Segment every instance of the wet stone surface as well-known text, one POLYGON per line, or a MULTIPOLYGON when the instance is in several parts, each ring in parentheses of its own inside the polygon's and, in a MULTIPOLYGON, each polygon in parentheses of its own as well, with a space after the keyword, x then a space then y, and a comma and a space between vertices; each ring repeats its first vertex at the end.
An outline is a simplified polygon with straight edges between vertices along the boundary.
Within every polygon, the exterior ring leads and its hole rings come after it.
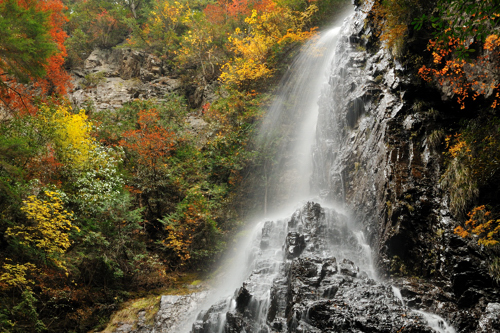
MULTIPOLYGON (((479 324, 492 314, 487 311, 489 304, 500 303, 499 287, 488 274, 488 252, 477 244, 477 240, 464 240, 454 234, 453 229, 460 224, 450 212, 447 194, 441 185, 441 177, 444 171, 443 151, 445 146, 433 145, 430 139, 432 132, 448 127, 449 119, 431 116, 429 110, 442 110, 450 106, 441 102, 441 93, 424 88, 413 80, 414 69, 401 65, 375 34, 369 15, 373 2, 354 1, 359 7, 351 18, 345 22, 336 50, 327 85, 323 90, 319 103, 319 114, 313 158, 315 167, 311 183, 326 201, 343 202, 346 208, 361 225, 373 254, 374 264, 380 276, 400 288, 408 307, 438 314, 454 326, 457 332, 483 332, 479 324)), ((335 255, 340 264, 342 255, 335 255)))
POLYGON ((283 245, 286 250, 276 258, 280 263, 275 270, 256 269, 235 294, 233 298, 216 304, 207 311, 200 314, 193 328, 193 333, 238 332, 256 333, 273 332, 396 332, 403 328, 408 332, 433 332, 422 317, 413 312, 396 297, 391 285, 378 282, 369 277, 369 265, 359 268, 355 262, 356 258, 362 261, 365 255, 361 250, 363 244, 354 244, 354 232, 345 226, 346 216, 322 208, 319 204, 309 203, 297 212, 285 223, 266 222, 263 229, 261 244, 266 243, 256 262, 271 262, 265 251, 271 252, 270 240, 283 234, 282 228, 288 231, 283 245), (345 235, 344 240, 340 245, 331 244, 327 241, 331 233, 325 230, 336 231, 345 235), (350 257, 337 260, 335 253, 342 254, 350 257), (298 243, 303 251, 293 252, 298 243))

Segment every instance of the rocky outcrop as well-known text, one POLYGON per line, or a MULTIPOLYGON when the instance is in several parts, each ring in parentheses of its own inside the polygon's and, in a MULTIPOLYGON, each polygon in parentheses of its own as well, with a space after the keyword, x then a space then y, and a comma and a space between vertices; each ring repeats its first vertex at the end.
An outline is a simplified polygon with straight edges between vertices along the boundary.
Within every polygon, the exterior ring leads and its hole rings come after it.
POLYGON ((154 317, 154 322, 150 324, 146 322, 146 311, 141 309, 137 314, 137 321, 133 323, 118 323, 117 328, 112 332, 119 333, 157 333, 180 332, 183 330, 186 320, 189 320, 190 316, 192 315, 193 311, 197 309, 198 305, 204 301, 208 294, 207 290, 186 295, 166 295, 161 297, 159 310, 154 317))
POLYGON ((425 89, 413 83, 410 75, 386 49, 382 47, 365 20, 370 10, 369 2, 365 2, 364 8, 358 8, 354 17, 344 28, 343 36, 338 44, 328 88, 322 94, 314 155, 315 171, 312 181, 324 198, 343 204, 360 224, 373 250, 377 269, 383 277, 392 278, 394 283, 402 287, 402 295, 408 298, 409 306, 423 308, 442 315, 455 325, 459 331, 472 332, 479 329, 480 318, 486 318, 488 306, 499 301, 497 288, 487 273, 485 254, 482 249, 455 236, 452 229, 458 224, 450 214, 446 195, 438 184, 442 173, 442 160, 439 145, 439 123, 444 121, 435 110, 443 107, 439 93, 425 89))
POLYGON ((324 209, 319 204, 309 203, 288 219, 265 223, 260 244, 261 248, 253 272, 231 299, 220 302, 201 314, 193 327, 193 333, 235 332, 395 332, 402 329, 406 332, 433 332, 421 315, 411 310, 395 295, 393 287, 386 283, 377 282, 369 276, 371 272, 367 253, 363 252, 363 245, 356 236, 356 231, 349 229, 346 217, 332 210, 324 209), (283 252, 276 253, 276 245, 270 246, 269 240, 281 240, 284 244, 283 252), (289 242, 290 239, 301 239, 302 251, 296 252, 296 242, 289 242), (363 264, 359 268, 354 260, 357 260, 363 264))
POLYGON ((72 104, 78 108, 86 108, 91 107, 95 110, 114 109, 122 107, 124 103, 140 99, 155 99, 162 102, 166 95, 174 92, 187 98, 193 108, 201 106, 203 102, 211 101, 214 97, 214 84, 201 87, 184 87, 182 82, 161 59, 145 52, 124 48, 118 48, 110 50, 95 49, 85 61, 83 68, 75 69, 71 72, 73 80, 73 90, 69 95, 72 104))

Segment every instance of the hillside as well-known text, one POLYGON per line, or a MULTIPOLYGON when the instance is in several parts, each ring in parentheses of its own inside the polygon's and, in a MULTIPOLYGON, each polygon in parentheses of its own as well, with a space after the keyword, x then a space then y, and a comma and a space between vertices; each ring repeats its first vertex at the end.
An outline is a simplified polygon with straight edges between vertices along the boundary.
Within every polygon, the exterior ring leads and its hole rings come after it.
MULTIPOLYGON (((234 246, 236 234, 250 217, 259 217, 286 203, 293 191, 295 174, 286 172, 293 153, 290 142, 298 141, 296 118, 286 114, 269 128, 262 125, 280 84, 301 48, 351 6, 343 0, 294 1, 264 1, 75 0, 0 0, 0 83, 0 330, 7 332, 83 332, 103 330, 113 312, 128 300, 174 288, 185 293, 183 285, 212 271, 224 252, 234 246), (256 136, 264 128, 266 141, 256 136)), ((329 84, 321 98, 313 161, 312 187, 325 202, 340 203, 361 227, 373 254, 378 274, 401 288, 403 296, 455 322, 459 331, 474 332, 489 305, 498 303, 500 209, 498 196, 500 153, 498 108, 500 80, 500 5, 495 1, 355 0, 358 22, 339 44, 345 58, 335 58, 340 70, 329 74, 329 84), (441 307, 426 295, 431 288, 441 307)))

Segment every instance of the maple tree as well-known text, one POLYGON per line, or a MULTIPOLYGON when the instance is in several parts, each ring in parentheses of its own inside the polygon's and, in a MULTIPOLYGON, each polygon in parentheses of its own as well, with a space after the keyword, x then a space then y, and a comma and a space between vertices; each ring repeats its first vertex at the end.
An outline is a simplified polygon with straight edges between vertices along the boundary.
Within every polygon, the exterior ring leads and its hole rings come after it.
POLYGON ((482 205, 474 208, 472 211, 467 214, 469 218, 465 223, 465 228, 461 226, 457 226, 454 230, 455 234, 456 234, 463 238, 467 237, 473 234, 479 236, 478 243, 487 246, 493 246, 499 243, 500 223, 500 219, 492 219, 490 211, 486 210, 486 206, 482 205))
POLYGON ((453 56, 454 52, 464 44, 464 41, 454 37, 448 36, 448 43, 432 40, 429 43, 428 50, 432 51, 433 61, 433 67, 422 66, 419 70, 419 75, 425 80, 429 82, 435 81, 442 86, 446 86, 450 88, 453 94, 457 96, 457 100, 463 110, 465 107, 465 102, 468 97, 475 99, 481 95, 492 98, 491 108, 496 108, 500 100, 500 80, 498 80, 500 72, 500 40, 498 35, 492 34, 487 37, 483 46, 483 53, 474 59, 463 59, 453 56))
POLYGON ((207 5, 203 11, 208 21, 209 22, 216 25, 220 25, 224 24, 227 18, 227 13, 225 9, 226 7, 223 1, 221 0, 214 4, 211 3, 207 5))
MULTIPOLYGON (((214 24, 222 24, 226 23, 229 19, 235 20, 244 18, 251 14, 251 10, 256 7, 257 7, 259 2, 255 1, 247 0, 219 0, 215 3, 209 4, 205 7, 204 12, 210 22, 214 24)), ((262 1, 262 3, 266 3, 269 1, 262 1)))
POLYGON ((144 110, 138 113, 138 123, 139 129, 135 130, 127 131, 123 133, 123 138, 120 142, 121 145, 130 151, 137 154, 139 163, 149 167, 157 168, 165 156, 166 158, 175 145, 175 134, 158 124, 159 119, 157 110, 144 110))
POLYGON ((11 0, 1 0, 0 9, 3 13, 0 17, 0 26, 5 33, 0 38, 0 67, 3 72, 0 75, 0 99, 5 107, 11 110, 22 110, 32 113, 36 113, 36 109, 33 103, 33 95, 43 98, 54 95, 60 96, 66 93, 69 80, 69 76, 65 71, 63 67, 66 50, 64 44, 66 34, 62 28, 66 20, 62 12, 64 6, 60 0, 37 1, 11 0))
POLYGON ((163 227, 157 220, 170 210, 180 195, 178 182, 172 175, 170 160, 180 140, 162 121, 160 114, 155 108, 140 109, 135 116, 137 129, 122 131, 119 143, 125 150, 125 165, 130 171, 132 176, 128 183, 132 192, 140 204, 146 206, 145 217, 148 221, 147 228, 150 233, 159 233, 163 227))
POLYGON ((104 8, 101 12, 96 15, 95 20, 90 28, 90 32, 94 43, 98 46, 104 48, 108 48, 114 46, 116 43, 116 41, 122 33, 124 26, 119 22, 117 18, 105 9, 104 8))
POLYGON ((434 82, 447 89, 455 96, 462 109, 466 108, 464 102, 468 99, 476 100, 480 95, 491 100, 491 108, 496 108, 500 97, 499 93, 500 83, 497 76, 500 72, 500 44, 499 37, 496 31, 500 21, 500 6, 497 2, 488 0, 484 1, 453 0, 448 2, 441 1, 437 3, 436 13, 428 16, 424 15, 414 20, 415 29, 419 30, 427 23, 431 23, 433 38, 429 41, 427 49, 432 53, 432 64, 422 66, 419 70, 419 75, 428 82, 434 82), (454 13, 460 13, 460 18, 456 19, 454 13))

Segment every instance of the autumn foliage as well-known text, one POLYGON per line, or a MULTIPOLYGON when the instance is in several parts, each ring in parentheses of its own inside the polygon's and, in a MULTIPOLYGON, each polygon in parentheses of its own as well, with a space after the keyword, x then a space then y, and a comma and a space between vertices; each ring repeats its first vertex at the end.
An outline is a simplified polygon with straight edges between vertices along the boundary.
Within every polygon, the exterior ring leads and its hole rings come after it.
POLYGON ((463 110, 465 107, 465 102, 467 98, 475 99, 480 96, 491 97, 493 101, 491 107, 496 108, 500 100, 500 80, 498 79, 500 72, 500 40, 498 35, 492 34, 487 37, 483 47, 483 51, 476 59, 470 59, 458 58, 454 56, 454 51, 459 47, 465 43, 465 41, 449 36, 448 42, 432 40, 429 43, 428 50, 432 52, 433 62, 433 67, 422 66, 419 70, 419 75, 425 80, 430 82, 434 81, 442 86, 449 87, 463 110))
MULTIPOLYGON (((25 22, 26 26, 19 23, 19 29, 16 34, 6 37, 7 48, 0 55, 0 66, 4 71, 0 75, 0 99, 4 107, 12 111, 21 110, 32 113, 36 113, 36 108, 34 104, 34 96, 43 100, 51 96, 63 96, 67 91, 69 80, 69 76, 63 68, 66 51, 64 41, 67 36, 63 29, 66 19, 63 13, 64 6, 61 0, 36 1, 22 0, 15 2, 11 0, 1 0, 0 9, 17 8, 20 22, 25 22), (22 47, 21 39, 34 40, 35 45, 39 45, 44 49, 37 50, 31 48, 32 56, 26 63, 22 55, 11 55, 18 49, 22 47), (40 68, 40 70, 33 71, 33 68, 40 68), (8 5, 12 7, 3 7, 8 5)), ((4 16, 5 20, 10 19, 11 12, 4 16)))
POLYGON ((219 79, 226 84, 232 84, 244 88, 248 88, 249 84, 268 77, 272 74, 275 66, 271 61, 273 52, 278 53, 288 45, 304 41, 314 34, 315 28, 307 29, 307 24, 317 9, 316 5, 311 5, 303 12, 295 12, 288 8, 280 6, 273 2, 268 2, 259 10, 253 9, 251 15, 244 19, 248 27, 245 31, 237 27, 234 32, 229 38, 230 48, 235 56, 222 66, 222 73, 219 79))
POLYGON ((18 239, 19 243, 26 246, 32 246, 40 250, 47 258, 55 263, 58 267, 65 268, 63 261, 57 257, 66 251, 71 244, 69 234, 72 229, 79 231, 78 227, 72 225, 73 213, 66 210, 62 201, 59 193, 50 191, 44 191, 45 198, 40 199, 34 196, 30 196, 27 200, 23 201, 24 206, 21 208, 30 222, 28 225, 15 226, 7 229, 6 235, 18 239))
POLYGON ((175 134, 167 129, 158 124, 159 119, 157 110, 143 110, 138 113, 138 123, 139 129, 135 130, 127 131, 123 133, 123 138, 120 142, 121 145, 137 155, 140 163, 150 167, 157 167, 159 162, 170 153, 175 144, 175 134))
POLYGON ((425 0, 380 0, 378 1, 374 1, 371 11, 374 25, 377 30, 376 32, 379 36, 385 47, 389 48, 398 56, 403 47, 404 41, 409 32, 413 16, 421 10, 422 6, 425 6, 425 0))
POLYGON ((63 2, 59 0, 0 0, 0 109, 12 111, 0 123, 0 235, 0 303, 0 330, 11 333, 36 331, 81 332, 99 329, 114 307, 135 292, 165 287, 171 277, 187 269, 206 270, 220 257, 228 238, 242 223, 241 202, 236 193, 237 186, 248 176, 249 167, 257 153, 250 140, 269 97, 263 93, 291 60, 302 43, 315 34, 313 23, 320 5, 324 7, 345 2, 340 0, 311 1, 299 0, 220 0, 209 4, 197 1, 135 0, 71 0, 63 2), (72 109, 64 97, 69 87, 69 78, 63 66, 79 66, 95 47, 109 49, 122 42, 126 46, 155 54, 162 75, 180 78, 182 94, 170 92, 159 100, 134 100, 118 109, 98 111, 72 109), (193 88, 207 102, 200 110, 197 103, 185 100, 184 93, 191 98, 193 88))
POLYGON ((490 211, 486 210, 486 206, 482 205, 474 208, 472 211, 468 213, 468 219, 465 223, 465 227, 459 226, 454 229, 455 234, 456 234, 463 238, 474 235, 479 236, 478 243, 487 246, 493 246, 499 243, 500 223, 500 219, 493 219, 490 211))

